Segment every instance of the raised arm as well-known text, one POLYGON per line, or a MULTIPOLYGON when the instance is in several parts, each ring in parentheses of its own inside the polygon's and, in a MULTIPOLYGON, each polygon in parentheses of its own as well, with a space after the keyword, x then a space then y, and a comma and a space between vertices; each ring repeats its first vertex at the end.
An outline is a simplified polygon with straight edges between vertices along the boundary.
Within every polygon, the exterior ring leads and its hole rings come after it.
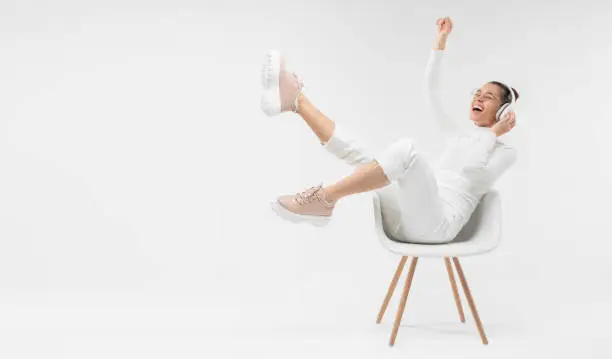
POLYGON ((459 131, 459 126, 445 111, 441 99, 441 67, 447 40, 449 35, 452 30, 453 24, 451 18, 442 18, 437 20, 437 25, 438 29, 435 43, 430 55, 426 70, 425 88, 427 100, 435 118, 443 132, 447 135, 452 135, 459 131))

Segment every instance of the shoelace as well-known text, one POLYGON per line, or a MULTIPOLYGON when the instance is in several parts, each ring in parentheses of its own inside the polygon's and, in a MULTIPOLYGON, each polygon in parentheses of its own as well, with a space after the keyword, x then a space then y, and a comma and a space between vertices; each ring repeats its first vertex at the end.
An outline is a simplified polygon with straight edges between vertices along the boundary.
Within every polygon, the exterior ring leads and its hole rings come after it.
POLYGON ((303 92, 304 84, 302 80, 298 77, 296 73, 292 73, 294 77, 298 83, 298 90, 295 99, 293 109, 294 107, 293 112, 297 113, 299 108, 299 103, 298 98, 299 100, 299 94, 303 92))
POLYGON ((318 194, 322 187, 321 185, 313 187, 312 187, 302 192, 296 194, 295 201, 298 205, 302 205, 310 203, 315 199, 319 199, 318 194))

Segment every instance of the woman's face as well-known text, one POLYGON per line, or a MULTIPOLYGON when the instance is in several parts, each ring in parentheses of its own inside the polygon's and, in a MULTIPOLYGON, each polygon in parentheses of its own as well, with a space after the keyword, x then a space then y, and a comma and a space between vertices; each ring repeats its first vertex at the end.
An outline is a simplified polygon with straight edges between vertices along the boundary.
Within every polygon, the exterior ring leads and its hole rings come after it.
POLYGON ((482 127, 491 127, 496 121, 496 114, 502 103, 502 90, 498 85, 488 83, 474 91, 473 98, 471 103, 470 118, 474 123, 476 125, 482 127))

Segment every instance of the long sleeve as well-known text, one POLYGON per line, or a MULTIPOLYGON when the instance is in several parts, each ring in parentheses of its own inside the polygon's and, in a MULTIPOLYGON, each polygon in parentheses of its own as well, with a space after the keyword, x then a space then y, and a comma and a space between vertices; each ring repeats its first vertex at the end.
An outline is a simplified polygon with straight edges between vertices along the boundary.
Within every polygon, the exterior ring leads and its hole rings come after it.
POLYGON ((492 131, 487 128, 479 128, 475 130, 473 140, 470 145, 470 152, 474 157, 470 162, 480 168, 483 168, 487 166, 490 160, 490 158, 497 145, 497 137, 492 131))
POLYGON ((372 162, 374 158, 373 154, 363 141, 361 140, 344 128, 336 124, 333 135, 328 142, 323 143, 323 147, 329 152, 350 165, 357 165, 372 162))
POLYGON ((484 176, 483 180, 486 182, 488 188, 492 187, 495 181, 517 161, 517 153, 515 149, 501 143, 491 155, 485 167, 484 176))
MULTIPOLYGON (((449 170, 465 175, 474 176, 473 179, 478 182, 489 182, 488 178, 491 170, 504 172, 505 168, 513 163, 515 154, 512 148, 499 141, 497 137, 489 128, 483 127, 475 127, 470 133, 460 136, 453 141, 446 150, 440 160, 440 167, 449 170)), ((501 173, 493 175, 496 179, 501 173)))
POLYGON ((452 120, 445 111, 441 99, 441 86, 440 84, 442 61, 444 54, 443 50, 432 50, 426 67, 425 88, 426 97, 430 108, 439 126, 447 136, 452 136, 460 131, 460 129, 457 123, 452 120))

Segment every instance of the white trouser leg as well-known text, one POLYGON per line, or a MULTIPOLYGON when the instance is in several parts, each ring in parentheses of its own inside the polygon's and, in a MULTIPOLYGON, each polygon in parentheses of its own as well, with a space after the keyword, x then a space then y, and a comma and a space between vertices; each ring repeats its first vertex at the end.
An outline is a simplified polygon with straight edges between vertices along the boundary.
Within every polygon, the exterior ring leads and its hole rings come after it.
POLYGON ((401 228, 400 238, 410 242, 429 243, 444 243, 453 239, 448 237, 449 224, 446 218, 443 204, 439 197, 437 182, 432 170, 426 160, 416 152, 413 141, 404 139, 394 143, 382 152, 376 159, 391 182, 397 182, 397 189, 395 193, 400 210, 401 228))
POLYGON ((339 159, 350 165, 358 165, 368 163, 374 160, 372 152, 356 135, 348 131, 337 124, 335 126, 334 133, 327 143, 323 143, 324 148, 339 159))

